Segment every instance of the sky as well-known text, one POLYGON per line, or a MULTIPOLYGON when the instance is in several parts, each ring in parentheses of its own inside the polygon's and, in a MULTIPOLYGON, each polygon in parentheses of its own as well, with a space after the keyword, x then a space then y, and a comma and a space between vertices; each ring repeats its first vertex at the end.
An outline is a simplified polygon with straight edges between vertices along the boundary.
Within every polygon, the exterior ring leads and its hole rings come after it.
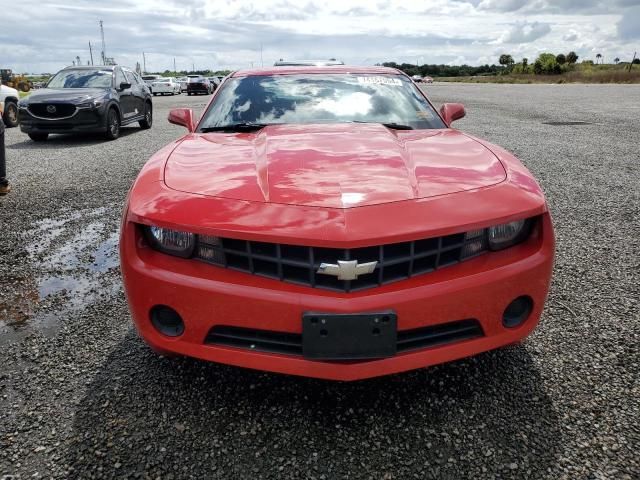
POLYGON ((582 59, 594 59, 599 52, 607 62, 616 57, 630 62, 635 50, 640 56, 640 0, 298 0, 266 0, 260 1, 224 0, 67 0, 32 2, 27 7, 10 0, 0 0, 0 8, 11 21, 0 26, 0 67, 28 73, 54 72, 70 64, 78 55, 84 65, 89 59, 89 41, 93 47, 94 63, 99 63, 101 47, 99 21, 104 21, 106 53, 120 64, 135 67, 145 53, 147 71, 173 70, 174 57, 178 70, 203 69, 221 70, 267 66, 278 60, 339 58, 348 64, 367 65, 388 61, 412 63, 463 64, 475 65, 496 63, 500 54, 509 53, 517 61, 526 56, 531 62, 540 52, 565 53, 572 50, 582 59))

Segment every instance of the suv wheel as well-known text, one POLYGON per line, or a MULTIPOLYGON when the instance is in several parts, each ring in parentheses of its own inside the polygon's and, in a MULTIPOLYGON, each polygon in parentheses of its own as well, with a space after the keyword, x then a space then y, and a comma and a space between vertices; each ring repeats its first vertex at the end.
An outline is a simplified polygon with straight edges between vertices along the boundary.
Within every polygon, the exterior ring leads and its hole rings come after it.
POLYGON ((37 142, 46 141, 48 137, 48 133, 29 133, 28 135, 33 141, 37 142))
POLYGON ((120 134, 120 119, 118 113, 115 108, 110 108, 107 114, 107 130, 105 134, 105 138, 109 140, 114 140, 118 138, 120 134))
POLYGON ((139 124, 142 129, 147 129, 151 128, 153 119, 152 109, 152 105, 148 102, 145 103, 145 108, 144 119, 139 121, 139 124))
POLYGON ((18 126, 18 111, 17 104, 13 101, 7 101, 5 105, 5 111, 3 117, 4 124, 8 127, 14 127, 18 126))

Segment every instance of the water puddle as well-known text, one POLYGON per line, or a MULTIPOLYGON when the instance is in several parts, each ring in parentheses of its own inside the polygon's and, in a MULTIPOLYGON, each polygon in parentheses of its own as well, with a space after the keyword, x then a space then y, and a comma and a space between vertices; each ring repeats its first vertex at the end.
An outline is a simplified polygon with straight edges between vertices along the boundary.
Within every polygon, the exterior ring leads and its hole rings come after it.
POLYGON ((118 294, 120 290, 118 244, 118 218, 108 219, 109 210, 105 207, 67 213, 57 218, 49 218, 37 221, 25 234, 27 259, 34 274, 27 277, 10 277, 0 278, 0 345, 11 342, 35 329, 54 330, 66 313, 82 308, 93 301, 118 294))

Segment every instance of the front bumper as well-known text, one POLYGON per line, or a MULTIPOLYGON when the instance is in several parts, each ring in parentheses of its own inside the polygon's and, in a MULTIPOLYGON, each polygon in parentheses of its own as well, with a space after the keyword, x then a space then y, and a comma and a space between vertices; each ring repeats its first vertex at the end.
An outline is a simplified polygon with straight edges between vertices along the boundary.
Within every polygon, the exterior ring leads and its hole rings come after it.
POLYGON ((146 246, 136 225, 130 222, 124 224, 121 241, 121 261, 126 292, 134 321, 140 334, 154 349, 232 365, 289 374, 337 380, 356 380, 424 367, 469 356, 516 342, 527 336, 538 323, 548 291, 553 264, 554 240, 550 216, 545 212, 530 239, 524 243, 500 252, 494 252, 427 274, 380 287, 348 294, 302 287, 221 268, 199 262, 172 257, 155 251, 146 246), (274 354, 204 343, 212 328, 219 325, 301 334, 303 312, 322 312, 349 313, 384 311, 390 309, 397 313, 398 330, 403 331, 467 319, 477 319, 484 334, 477 338, 397 354, 389 358, 346 362, 316 361, 297 355, 274 354), (185 321, 185 332, 178 338, 162 336, 151 324, 149 312, 155 305, 166 305, 176 310, 185 321), (505 308, 514 298, 525 295, 533 298, 533 310, 526 322, 515 328, 503 327, 502 316, 505 308))
POLYGON ((187 93, 195 93, 199 94, 200 93, 204 93, 209 94, 210 92, 209 88, 208 88, 204 85, 191 85, 187 86, 187 93))
POLYGON ((178 89, 170 86, 157 85, 153 85, 152 88, 152 93, 156 94, 157 93, 175 93, 181 90, 178 89))
POLYGON ((38 118, 34 116, 26 109, 19 109, 19 122, 21 131, 25 133, 80 133, 84 132, 91 133, 104 132, 107 130, 106 121, 106 108, 102 107, 95 109, 81 109, 76 114, 69 118, 57 119, 50 119, 38 118))

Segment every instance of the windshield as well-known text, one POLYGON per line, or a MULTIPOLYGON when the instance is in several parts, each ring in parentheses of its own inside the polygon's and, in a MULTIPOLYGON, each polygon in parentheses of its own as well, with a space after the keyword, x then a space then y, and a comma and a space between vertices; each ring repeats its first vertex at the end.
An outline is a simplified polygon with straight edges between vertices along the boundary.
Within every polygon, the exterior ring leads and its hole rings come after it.
POLYGON ((204 78, 200 77, 189 77, 188 79, 188 83, 201 83, 205 81, 204 78))
POLYGON ((112 70, 99 70, 79 69, 75 70, 71 69, 58 72, 47 84, 47 88, 52 88, 56 89, 65 88, 112 88, 112 70))
POLYGON ((402 75, 340 74, 298 74, 294 75, 272 75, 229 78, 204 115, 200 126, 201 130, 242 123, 285 124, 363 122, 405 125, 415 129, 445 128, 444 124, 431 106, 410 79, 402 75))

